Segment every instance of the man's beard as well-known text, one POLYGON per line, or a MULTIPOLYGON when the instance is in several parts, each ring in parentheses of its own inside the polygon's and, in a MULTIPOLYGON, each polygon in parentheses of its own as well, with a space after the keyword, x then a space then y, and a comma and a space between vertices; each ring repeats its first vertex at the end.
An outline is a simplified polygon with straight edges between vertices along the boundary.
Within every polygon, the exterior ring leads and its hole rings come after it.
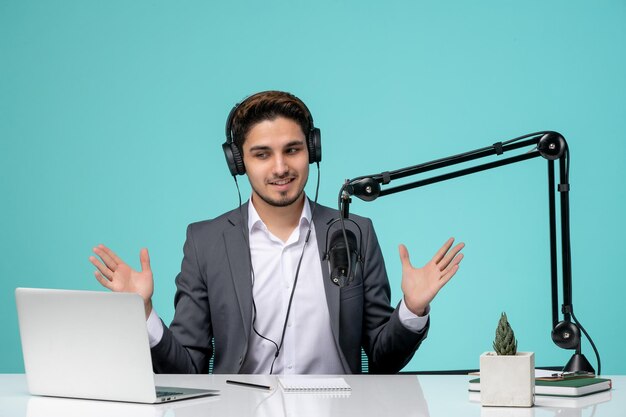
POLYGON ((294 203, 299 200, 299 198, 303 195, 304 189, 306 182, 302 186, 302 187, 293 197, 289 197, 286 192, 280 198, 276 199, 271 198, 268 196, 261 193, 253 187, 253 191, 267 204, 274 207, 286 207, 294 203))
POLYGON ((280 199, 271 199, 266 196, 262 194, 257 193, 258 196, 266 203, 272 206, 277 207, 286 207, 294 203, 299 199, 302 194, 301 190, 295 197, 289 198, 287 195, 280 199))

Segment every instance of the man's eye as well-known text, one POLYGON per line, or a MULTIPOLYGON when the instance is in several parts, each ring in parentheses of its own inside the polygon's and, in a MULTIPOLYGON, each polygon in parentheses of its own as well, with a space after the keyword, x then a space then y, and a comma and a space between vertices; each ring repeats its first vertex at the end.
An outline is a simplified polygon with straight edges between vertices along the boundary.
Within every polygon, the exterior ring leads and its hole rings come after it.
POLYGON ((256 153, 254 156, 259 159, 266 159, 268 155, 267 153, 256 153))
POLYGON ((287 151, 288 154, 293 154, 298 152, 299 150, 300 152, 300 148, 288 148, 287 151))

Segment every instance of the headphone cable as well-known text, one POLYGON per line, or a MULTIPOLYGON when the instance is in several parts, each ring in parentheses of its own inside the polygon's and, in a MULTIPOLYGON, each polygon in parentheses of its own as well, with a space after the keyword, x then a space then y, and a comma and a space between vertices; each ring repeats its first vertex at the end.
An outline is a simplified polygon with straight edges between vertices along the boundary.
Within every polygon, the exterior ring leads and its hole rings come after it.
POLYGON ((272 374, 274 365, 282 349, 288 321, 290 315, 293 298, 294 298, 295 290, 298 280, 301 265, 306 247, 308 243, 313 225, 313 221, 319 193, 320 177, 320 173, 319 162, 316 162, 317 170, 317 180, 314 204, 311 214, 311 218, 299 260, 297 266, 292 289, 287 309, 285 320, 282 331, 280 342, 270 368, 270 374, 272 374))
MULTIPOLYGON (((285 334, 297 283, 300 269, 306 247, 309 241, 314 219, 315 210, 316 210, 319 193, 320 179, 320 171, 319 162, 316 162, 317 172, 317 180, 314 203, 311 213, 311 218, 299 260, 297 266, 291 293, 290 296, 286 315, 281 334, 280 345, 273 340, 263 335, 257 330, 255 326, 257 315, 257 311, 256 304, 254 300, 254 296, 252 296, 253 313, 252 328, 255 334, 261 338, 271 343, 275 346, 276 350, 270 369, 270 374, 272 374, 274 365, 282 349, 285 334)), ((239 208, 242 226, 241 231, 248 248, 248 255, 250 264, 252 279, 252 287, 254 287, 255 277, 254 269, 252 263, 251 249, 249 239, 245 231, 244 219, 242 205, 241 193, 236 176, 233 176, 238 193, 239 208)))

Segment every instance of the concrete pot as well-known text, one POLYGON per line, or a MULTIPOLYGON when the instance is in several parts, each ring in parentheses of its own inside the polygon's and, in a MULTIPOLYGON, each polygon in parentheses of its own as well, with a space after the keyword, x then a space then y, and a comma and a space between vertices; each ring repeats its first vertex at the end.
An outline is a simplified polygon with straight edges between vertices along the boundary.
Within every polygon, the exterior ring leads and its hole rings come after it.
POLYGON ((494 352, 486 352, 480 356, 480 380, 481 402, 483 406, 518 407, 531 407, 534 403, 535 372, 534 352, 519 352, 515 355, 498 355, 494 352))

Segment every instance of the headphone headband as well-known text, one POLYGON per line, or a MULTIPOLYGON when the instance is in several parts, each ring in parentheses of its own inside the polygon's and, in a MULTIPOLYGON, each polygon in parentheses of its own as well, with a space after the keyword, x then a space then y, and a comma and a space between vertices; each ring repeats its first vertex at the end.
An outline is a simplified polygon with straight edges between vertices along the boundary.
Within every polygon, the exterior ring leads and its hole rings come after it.
MULTIPOLYGON (((249 96, 234 106, 229 113, 226 121, 225 132, 226 140, 222 145, 228 167, 232 176, 245 174, 245 166, 243 162, 242 150, 234 143, 232 133, 232 124, 238 109, 249 100, 259 95, 267 93, 271 91, 264 91, 249 96)), ((315 127, 312 115, 305 103, 293 94, 287 93, 283 93, 297 101, 305 111, 305 116, 309 123, 309 131, 305 132, 307 146, 309 153, 309 163, 316 163, 321 161, 321 133, 319 129, 315 127)))

